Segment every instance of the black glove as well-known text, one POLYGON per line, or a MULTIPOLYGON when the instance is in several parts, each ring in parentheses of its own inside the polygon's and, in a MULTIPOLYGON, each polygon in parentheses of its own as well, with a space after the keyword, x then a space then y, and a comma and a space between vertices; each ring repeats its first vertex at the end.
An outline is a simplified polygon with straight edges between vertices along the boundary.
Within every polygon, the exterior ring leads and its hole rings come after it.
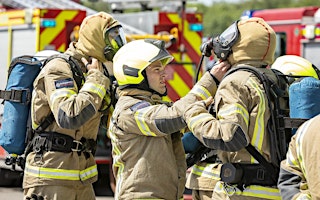
POLYGON ((26 197, 26 200, 44 200, 44 197, 39 195, 33 194, 31 194, 31 197, 26 197))
POLYGON ((200 48, 200 50, 204 56, 209 57, 212 55, 213 46, 212 39, 209 40, 201 45, 200 48))

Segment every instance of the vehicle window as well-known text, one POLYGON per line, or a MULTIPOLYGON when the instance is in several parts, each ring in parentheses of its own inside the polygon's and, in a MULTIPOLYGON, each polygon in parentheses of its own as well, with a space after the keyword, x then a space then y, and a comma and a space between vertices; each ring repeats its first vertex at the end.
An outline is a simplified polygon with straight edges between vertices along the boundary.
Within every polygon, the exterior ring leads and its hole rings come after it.
POLYGON ((276 35, 276 43, 275 58, 280 57, 278 56, 286 55, 286 48, 287 38, 286 33, 282 32, 277 32, 276 35))

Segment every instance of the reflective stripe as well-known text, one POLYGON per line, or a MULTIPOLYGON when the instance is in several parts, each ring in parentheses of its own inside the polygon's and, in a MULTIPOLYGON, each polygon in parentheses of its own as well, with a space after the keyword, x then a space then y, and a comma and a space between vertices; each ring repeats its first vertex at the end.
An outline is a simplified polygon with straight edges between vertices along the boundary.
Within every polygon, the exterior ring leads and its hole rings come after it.
MULTIPOLYGON (((117 174, 116 175, 117 179, 116 190, 118 192, 115 192, 116 195, 119 194, 120 190, 122 186, 123 178, 124 164, 121 160, 120 158, 121 156, 121 152, 117 144, 116 138, 115 134, 110 131, 110 137, 112 141, 112 150, 114 154, 113 155, 113 166, 118 168, 117 174)), ((118 199, 117 195, 116 197, 115 195, 115 199, 118 199)))
POLYGON ((110 105, 111 101, 111 99, 109 95, 105 95, 104 98, 104 100, 106 103, 102 109, 101 107, 101 110, 105 110, 108 106, 110 106, 109 110, 110 108, 111 110, 112 105, 111 107, 110 105))
POLYGON ((227 107, 218 111, 218 117, 219 119, 223 119, 226 118, 226 117, 237 113, 241 115, 246 124, 247 127, 249 123, 249 114, 247 110, 241 105, 237 103, 235 103, 235 104, 227 106, 227 107))
POLYGON ((196 175, 199 176, 208 178, 216 180, 220 180, 220 169, 213 168, 218 165, 216 164, 206 164, 206 166, 205 167, 196 165, 195 164, 192 168, 191 173, 196 175))
POLYGON ((58 99, 63 97, 67 97, 68 98, 72 96, 72 95, 76 95, 76 92, 73 90, 65 88, 61 88, 63 89, 58 89, 53 92, 50 97, 51 104, 54 105, 54 102, 58 99))
POLYGON ((203 100, 204 100, 210 97, 211 95, 209 91, 205 88, 201 86, 195 85, 190 92, 191 93, 195 94, 201 97, 202 99, 203 100))
POLYGON ((188 122, 188 127, 190 127, 191 131, 194 132, 194 128, 199 124, 203 122, 208 121, 213 119, 213 116, 209 113, 201 113, 201 114, 194 116, 196 117, 191 117, 188 122))
MULTIPOLYGON (((35 120, 33 118, 34 114, 34 110, 32 109, 30 109, 32 122, 32 127, 33 129, 37 129, 39 125, 34 122, 35 120)), ((35 102, 36 92, 34 89, 32 92, 32 102, 31 100, 32 104, 31 108, 35 107, 33 106, 33 102, 35 102)))
POLYGON ((97 175, 98 175, 97 166, 98 165, 93 165, 95 166, 92 166, 83 170, 80 171, 80 179, 83 181, 93 177, 97 175))
MULTIPOLYGON (((260 100, 258 106, 258 111, 255 123, 254 124, 254 129, 253 136, 251 142, 252 145, 257 148, 260 153, 262 152, 262 148, 263 140, 265 136, 265 122, 264 118, 266 109, 266 100, 264 94, 264 92, 260 89, 259 84, 260 83, 257 83, 255 79, 251 78, 250 77, 248 82, 250 86, 254 88, 258 95, 260 100)), ((257 163, 253 157, 251 157, 251 163, 257 163)))
POLYGON ((280 200, 281 198, 280 194, 279 189, 275 188, 267 187, 256 185, 251 185, 247 187, 245 187, 243 191, 239 190, 236 186, 231 186, 220 181, 215 185, 214 192, 219 193, 223 193, 229 196, 236 195, 246 196, 262 198, 269 199, 278 199, 280 200))
POLYGON ((36 129, 40 126, 34 122, 33 121, 32 119, 32 128, 34 129, 36 129))
POLYGON ((80 171, 81 170, 70 170, 62 169, 48 168, 42 167, 30 166, 27 162, 26 167, 24 172, 29 175, 32 176, 42 178, 56 179, 63 180, 79 180, 84 181, 88 179, 97 175, 98 175, 97 166, 95 165, 80 171))
POLYGON ((149 111, 153 107, 146 107, 141 109, 140 109, 135 112, 134 117, 139 128, 142 133, 147 136, 156 136, 156 134, 152 132, 146 122, 146 120, 145 116, 149 111))
POLYGON ((311 200, 312 198, 310 194, 308 194, 300 193, 298 197, 297 196, 296 200, 311 200))
POLYGON ((80 88, 80 92, 87 91, 87 92, 91 92, 96 94, 102 99, 103 99, 106 93, 106 90, 104 85, 97 84, 91 83, 85 83, 81 89, 80 88))
POLYGON ((293 156, 291 149, 288 150, 287 155, 286 164, 294 168, 301 168, 303 174, 305 175, 305 165, 303 161, 303 153, 302 144, 303 138, 306 132, 306 131, 310 124, 312 120, 310 120, 303 124, 302 124, 300 128, 296 134, 297 134, 296 143, 295 142, 297 157, 296 159, 294 155, 293 156), (300 163, 300 167, 299 165, 300 163))
POLYGON ((300 166, 301 170, 305 177, 306 177, 306 169, 305 165, 304 160, 303 144, 303 140, 306 132, 308 128, 312 121, 313 120, 310 120, 308 121, 302 125, 299 131, 300 132, 295 134, 297 134, 296 143, 296 147, 298 163, 300 163, 300 166))
POLYGON ((299 168, 298 160, 296 160, 292 153, 290 149, 289 149, 287 153, 287 156, 286 163, 288 166, 297 167, 299 168))

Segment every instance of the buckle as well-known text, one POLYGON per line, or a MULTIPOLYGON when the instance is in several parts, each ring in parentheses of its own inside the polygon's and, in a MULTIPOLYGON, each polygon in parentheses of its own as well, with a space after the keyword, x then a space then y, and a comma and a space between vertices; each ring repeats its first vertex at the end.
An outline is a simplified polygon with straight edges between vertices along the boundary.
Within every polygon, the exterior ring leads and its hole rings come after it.
POLYGON ((81 152, 83 148, 83 143, 79 141, 75 140, 73 140, 73 144, 75 144, 75 148, 71 148, 72 151, 77 152, 81 152))
POLYGON ((31 99, 31 94, 29 89, 11 89, 10 92, 10 101, 18 103, 22 103, 26 105, 30 103, 31 99), (24 93, 25 95, 25 101, 24 98, 24 93))
POLYGON ((265 181, 265 171, 262 169, 258 169, 257 172, 257 178, 256 176, 257 180, 263 181, 264 179, 265 181))

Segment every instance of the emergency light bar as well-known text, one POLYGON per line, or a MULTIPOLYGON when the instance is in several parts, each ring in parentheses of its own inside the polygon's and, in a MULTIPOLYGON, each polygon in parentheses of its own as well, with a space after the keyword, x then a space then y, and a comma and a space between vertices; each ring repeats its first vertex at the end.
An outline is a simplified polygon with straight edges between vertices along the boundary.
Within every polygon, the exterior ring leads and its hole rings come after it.
POLYGON ((56 25, 56 21, 53 19, 41 19, 41 23, 40 21, 41 25, 40 23, 41 27, 47 28, 50 27, 55 27, 56 25))
POLYGON ((189 24, 189 29, 192 31, 203 31, 203 25, 201 24, 196 23, 194 24, 189 24))

